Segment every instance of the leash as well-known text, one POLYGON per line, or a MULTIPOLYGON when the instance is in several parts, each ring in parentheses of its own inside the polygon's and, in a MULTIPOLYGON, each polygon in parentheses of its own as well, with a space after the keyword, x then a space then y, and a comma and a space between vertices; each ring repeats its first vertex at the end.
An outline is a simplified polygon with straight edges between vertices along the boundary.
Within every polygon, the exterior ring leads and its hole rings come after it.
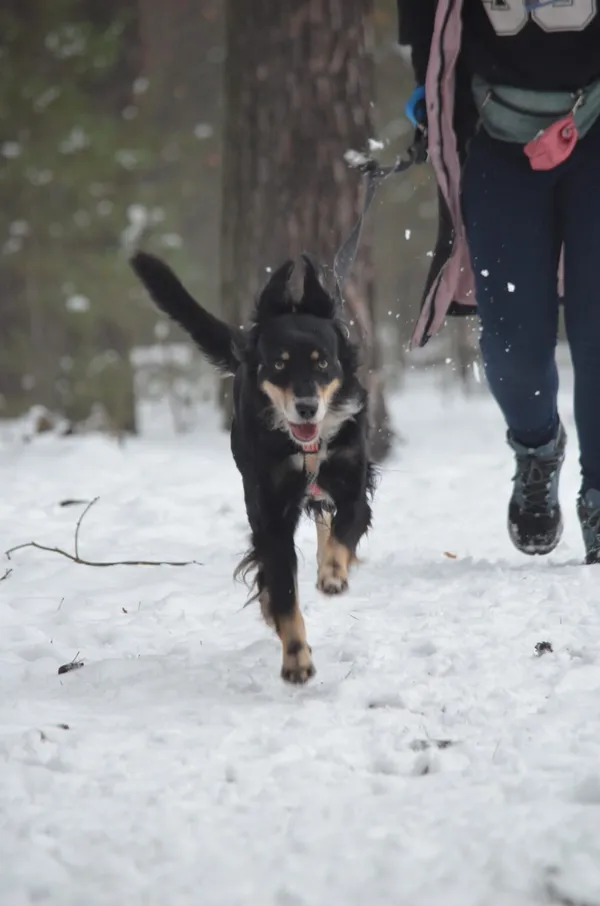
POLYGON ((351 233, 336 253, 333 264, 333 271, 337 290, 338 300, 343 304, 343 286, 353 266, 360 240, 364 221, 379 186, 391 176, 405 172, 416 163, 420 163, 426 160, 426 132, 422 130, 417 132, 415 139, 409 148, 406 157, 399 157, 393 165, 382 167, 376 160, 357 153, 352 153, 346 157, 347 163, 361 172, 363 177, 363 200, 361 213, 351 233))
MULTIPOLYGON (((343 305, 343 287, 354 263, 360 240, 364 221, 379 186, 392 175, 406 172, 413 164, 425 162, 427 158, 426 128, 409 113, 407 107, 407 114, 417 129, 413 143, 408 149, 406 157, 399 157, 393 165, 383 167, 373 158, 353 152, 346 156, 347 163, 361 172, 363 177, 363 197, 362 210, 349 236, 336 253, 333 264, 333 270, 339 303, 343 305)), ((318 457, 320 441, 302 446, 304 472, 306 477, 308 495, 313 500, 322 503, 326 509, 333 509, 333 502, 318 484, 318 474, 319 470, 318 457)), ((420 87, 413 94, 412 105, 422 98, 423 91, 420 87)))

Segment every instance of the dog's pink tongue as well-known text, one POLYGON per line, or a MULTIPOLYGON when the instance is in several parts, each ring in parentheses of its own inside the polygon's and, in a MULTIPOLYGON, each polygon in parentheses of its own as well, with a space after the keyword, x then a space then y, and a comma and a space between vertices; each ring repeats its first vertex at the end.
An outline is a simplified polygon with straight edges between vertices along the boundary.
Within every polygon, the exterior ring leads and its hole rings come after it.
POLYGON ((294 436, 299 440, 303 442, 307 442, 312 440, 316 437, 317 429, 315 425, 311 424, 290 424, 290 427, 294 436))

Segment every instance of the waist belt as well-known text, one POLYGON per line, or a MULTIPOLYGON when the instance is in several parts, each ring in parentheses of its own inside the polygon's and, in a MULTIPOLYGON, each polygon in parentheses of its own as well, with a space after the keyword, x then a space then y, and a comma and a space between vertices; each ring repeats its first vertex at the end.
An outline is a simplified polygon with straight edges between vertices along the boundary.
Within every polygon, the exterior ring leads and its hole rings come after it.
POLYGON ((523 144, 534 169, 549 169, 568 157, 577 141, 586 135, 600 116, 600 79, 581 90, 574 92, 543 92, 490 84, 479 76, 474 76, 472 80, 472 91, 482 126, 490 136, 501 141, 523 144), (537 156, 539 165, 533 163, 537 156))

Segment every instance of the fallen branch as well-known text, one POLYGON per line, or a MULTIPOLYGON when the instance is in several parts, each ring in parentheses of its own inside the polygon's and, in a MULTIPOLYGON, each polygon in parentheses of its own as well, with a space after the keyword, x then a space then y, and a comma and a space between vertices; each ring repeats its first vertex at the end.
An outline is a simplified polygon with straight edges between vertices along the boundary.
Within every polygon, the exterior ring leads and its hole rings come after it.
POLYGON ((100 499, 96 497, 88 503, 82 512, 77 522, 75 530, 74 541, 74 545, 75 557, 79 560, 79 549, 78 545, 79 533, 82 521, 93 505, 100 499))
POLYGON ((138 560, 108 561, 104 562, 92 561, 73 555, 59 548, 46 546, 32 541, 13 547, 5 552, 9 560, 12 559, 10 555, 16 551, 31 547, 48 552, 59 554, 78 564, 96 567, 131 566, 161 566, 182 567, 192 565, 203 565, 198 561, 154 561, 138 560))
MULTIPOLYGON (((100 498, 96 497, 86 505, 76 524, 74 542, 74 554, 57 547, 52 547, 32 541, 15 546, 4 552, 10 561, 12 553, 27 548, 32 548, 60 555, 78 564, 94 567, 135 566, 158 566, 181 567, 192 565, 203 565, 199 562, 194 560, 190 561, 160 561, 138 560, 107 561, 103 562, 87 560, 79 556, 79 534, 83 518, 100 498)), ((2 578, 6 578, 13 571, 9 569, 2 578)))
POLYGON ((9 577, 13 570, 9 567, 1 577, 0 575, 0 581, 6 580, 9 577))

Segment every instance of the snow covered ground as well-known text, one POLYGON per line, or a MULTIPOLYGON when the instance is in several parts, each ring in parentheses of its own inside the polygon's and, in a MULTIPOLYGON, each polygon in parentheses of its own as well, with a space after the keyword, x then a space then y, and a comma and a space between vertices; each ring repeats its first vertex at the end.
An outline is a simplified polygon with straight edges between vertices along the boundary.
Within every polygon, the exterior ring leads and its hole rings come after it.
POLYGON ((409 441, 385 467, 375 503, 375 527, 347 596, 329 601, 316 593, 313 526, 303 525, 300 593, 318 673, 306 688, 287 687, 279 678, 280 648, 231 577, 247 538, 240 483, 213 412, 193 435, 174 439, 160 419, 149 424, 144 438, 120 447, 101 437, 55 439, 42 435, 26 446, 4 433, 0 448, 0 542, 2 549, 31 540, 72 549, 73 528, 82 507, 59 507, 63 498, 101 498, 84 519, 80 554, 91 559, 198 559, 203 566, 90 568, 32 548, 13 554, 12 574, 0 584, 0 906, 371 906, 533 906, 545 903, 600 905, 600 569, 581 567, 582 546, 575 514, 577 459, 568 392, 562 410, 572 436, 562 489, 567 524, 564 541, 552 557, 532 561, 511 549, 504 525, 512 469, 499 416, 486 396, 472 400, 433 394, 431 380, 420 377, 394 403, 394 419, 409 441), (84 668, 59 676, 57 668, 79 656, 84 668), (537 658, 535 645, 549 640, 554 651, 537 658))

